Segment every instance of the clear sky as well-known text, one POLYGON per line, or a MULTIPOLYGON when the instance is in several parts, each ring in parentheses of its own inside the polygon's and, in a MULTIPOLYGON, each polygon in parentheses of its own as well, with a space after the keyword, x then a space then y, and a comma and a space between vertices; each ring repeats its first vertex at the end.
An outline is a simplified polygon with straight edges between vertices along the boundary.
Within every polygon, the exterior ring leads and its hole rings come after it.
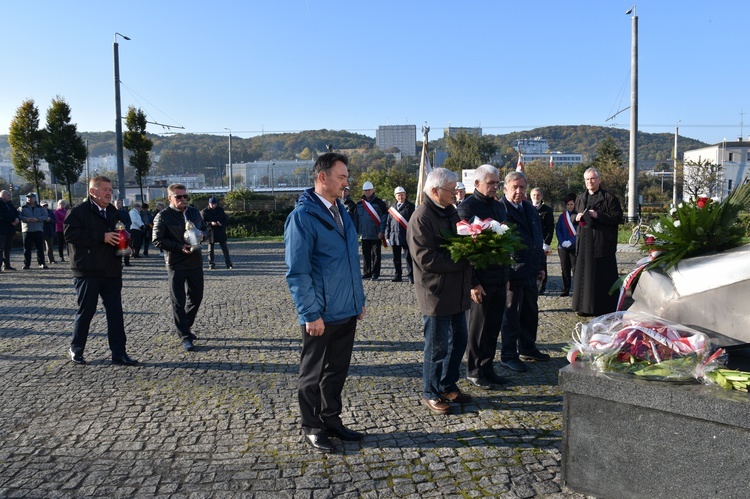
MULTIPOLYGON (((227 127, 240 136, 318 129, 347 130, 373 136, 379 124, 415 124, 418 132, 426 121, 431 128, 430 139, 441 137, 444 126, 481 126, 486 134, 502 134, 550 125, 603 125, 629 129, 630 111, 606 119, 630 105, 631 15, 624 14, 633 3, 616 0, 455 1, 363 0, 128 0, 0 1, 0 68, 0 134, 5 134, 22 100, 35 99, 43 127, 51 99, 59 94, 68 102, 79 131, 114 131, 113 39, 116 31, 131 38, 130 42, 118 38, 123 116, 130 104, 145 110, 150 121, 184 127, 184 132, 226 134, 227 127)), ((639 27, 639 130, 672 133, 679 120, 680 134, 712 143, 750 136, 750 65, 747 61, 750 1, 644 0, 637 4, 639 27)), ((168 131, 149 124, 150 132, 168 131)))

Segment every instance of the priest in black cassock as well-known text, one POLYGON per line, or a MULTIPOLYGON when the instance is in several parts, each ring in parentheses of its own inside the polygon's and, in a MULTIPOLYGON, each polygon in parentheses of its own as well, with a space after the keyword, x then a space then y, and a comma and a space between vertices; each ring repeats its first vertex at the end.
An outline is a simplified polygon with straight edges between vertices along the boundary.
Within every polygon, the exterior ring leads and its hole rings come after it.
POLYGON ((577 254, 573 290, 572 309, 580 315, 590 315, 597 316, 616 311, 618 294, 609 294, 609 290, 619 277, 616 259, 618 225, 622 222, 623 212, 618 198, 600 187, 602 177, 596 168, 588 168, 583 175, 587 191, 578 195, 575 202, 576 219, 578 223, 577 234, 577 254))

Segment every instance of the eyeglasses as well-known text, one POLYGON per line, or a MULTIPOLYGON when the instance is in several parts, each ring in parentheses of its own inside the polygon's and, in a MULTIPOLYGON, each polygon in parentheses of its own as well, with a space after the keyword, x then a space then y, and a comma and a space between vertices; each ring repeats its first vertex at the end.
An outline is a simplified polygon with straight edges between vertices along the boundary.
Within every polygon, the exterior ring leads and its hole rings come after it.
POLYGON ((457 189, 447 189, 440 187, 439 189, 443 190, 450 193, 455 194, 457 191, 457 189))
POLYGON ((186 195, 173 195, 171 196, 175 199, 182 199, 189 200, 189 195, 185 194, 186 195))

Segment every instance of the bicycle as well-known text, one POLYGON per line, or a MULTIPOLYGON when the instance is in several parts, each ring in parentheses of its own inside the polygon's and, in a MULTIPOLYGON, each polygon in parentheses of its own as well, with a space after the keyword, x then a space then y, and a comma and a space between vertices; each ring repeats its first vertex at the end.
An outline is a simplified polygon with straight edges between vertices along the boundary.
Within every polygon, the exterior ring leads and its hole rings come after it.
POLYGON ((638 221, 634 227, 631 235, 629 239, 629 245, 634 247, 639 245, 641 238, 645 238, 646 234, 652 234, 654 231, 650 221, 645 223, 640 215, 638 221))

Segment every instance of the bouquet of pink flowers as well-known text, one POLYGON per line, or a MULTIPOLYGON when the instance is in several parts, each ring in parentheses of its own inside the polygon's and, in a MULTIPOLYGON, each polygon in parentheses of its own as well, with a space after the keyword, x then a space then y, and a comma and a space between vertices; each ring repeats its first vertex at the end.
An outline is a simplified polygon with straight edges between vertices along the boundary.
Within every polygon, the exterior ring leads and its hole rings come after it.
POLYGON ((524 247, 516 231, 505 224, 489 218, 481 219, 474 217, 470 222, 462 221, 457 224, 456 228, 457 236, 445 236, 448 243, 442 246, 449 249, 452 259, 456 262, 464 258, 468 259, 475 268, 483 269, 491 265, 509 265, 514 263, 513 254, 524 247))

